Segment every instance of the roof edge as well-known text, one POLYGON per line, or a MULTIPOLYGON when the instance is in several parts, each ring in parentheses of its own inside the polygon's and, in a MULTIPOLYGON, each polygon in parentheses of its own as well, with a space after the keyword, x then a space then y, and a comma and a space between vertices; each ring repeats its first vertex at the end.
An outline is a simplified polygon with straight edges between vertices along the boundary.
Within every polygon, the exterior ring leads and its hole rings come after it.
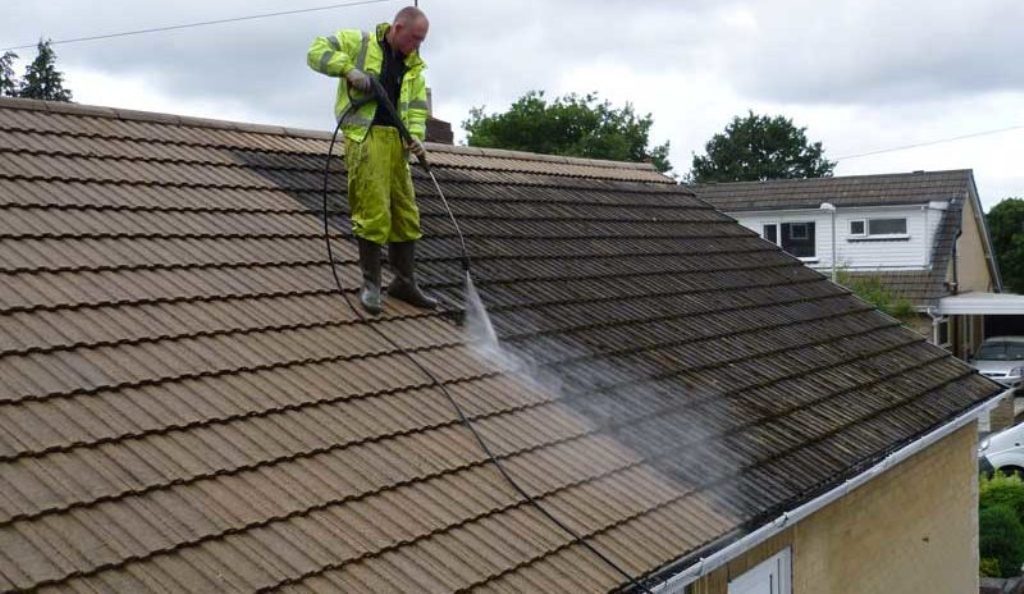
POLYGON ((659 582, 648 590, 660 594, 682 594, 688 585, 743 554, 749 550, 872 480, 893 466, 907 459, 972 422, 981 414, 989 411, 1013 392, 1013 388, 1002 391, 947 422, 894 451, 872 466, 842 483, 789 511, 706 557, 702 556, 695 560, 690 556, 656 570, 652 578, 659 582), (656 578, 658 573, 668 574, 666 578, 656 578))
MULTIPOLYGON (((331 132, 325 131, 232 121, 110 107, 19 98, 0 97, 0 109, 12 109, 38 111, 74 116, 95 117, 224 130, 261 134, 327 140, 331 139, 331 132)), ((428 142, 431 151, 471 156, 509 159, 624 170, 657 171, 653 164, 543 154, 503 149, 448 145, 428 142)))

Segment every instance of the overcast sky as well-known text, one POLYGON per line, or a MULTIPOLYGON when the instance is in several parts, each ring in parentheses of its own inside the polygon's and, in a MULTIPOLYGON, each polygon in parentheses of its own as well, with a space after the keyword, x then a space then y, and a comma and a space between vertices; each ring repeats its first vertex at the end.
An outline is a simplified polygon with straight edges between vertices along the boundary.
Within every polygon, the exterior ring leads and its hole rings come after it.
MULTIPOLYGON (((839 159, 836 175, 973 168, 986 210, 1006 196, 1024 197, 1024 33, 1024 3, 1020 0, 763 0, 759 1, 661 0, 421 0, 431 20, 430 36, 420 51, 429 65, 428 82, 433 89, 435 116, 452 122, 458 140, 465 137, 460 125, 473 105, 499 111, 530 89, 543 89, 551 96, 594 91, 618 105, 630 100, 640 113, 654 114, 653 144, 671 140, 670 159, 677 173, 686 173, 696 153, 738 113, 782 114, 806 129, 811 141, 822 141, 829 159, 839 159), (1016 127, 1011 130, 910 149, 852 158, 846 156, 1016 127)), ((307 69, 304 53, 313 37, 343 28, 368 28, 391 17, 405 2, 397 1, 95 41, 55 45, 59 65, 76 102, 308 128, 331 128, 334 81, 307 69)), ((46 37, 56 40, 338 4, 346 0, 242 0, 153 2, 144 0, 1 0, 0 47, 22 45, 46 37)), ((18 75, 35 50, 19 50, 18 75)))

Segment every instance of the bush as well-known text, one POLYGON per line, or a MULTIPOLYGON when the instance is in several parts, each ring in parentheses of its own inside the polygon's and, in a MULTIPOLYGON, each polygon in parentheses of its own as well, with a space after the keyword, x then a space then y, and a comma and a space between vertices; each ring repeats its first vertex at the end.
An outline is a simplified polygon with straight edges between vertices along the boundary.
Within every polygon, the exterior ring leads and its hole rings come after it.
POLYGON ((998 558, 981 558, 980 563, 980 575, 983 577, 1000 577, 1000 566, 998 558))
POLYGON ((979 505, 981 509, 1000 505, 1004 505, 1014 511, 1018 520, 1024 525, 1024 483, 1018 475, 1005 475, 997 471, 991 478, 982 477, 979 487, 979 505))
POLYGON ((845 268, 837 270, 837 282, 851 291, 860 298, 889 315, 905 323, 914 318, 916 314, 913 304, 907 299, 897 295, 887 286, 883 282, 880 277, 873 275, 855 275, 845 268))
MULTIPOLYGON (((1014 577, 1020 575, 1022 563, 1024 563, 1024 527, 1013 510, 1005 505, 996 505, 983 508, 979 511, 980 558, 985 559, 996 559, 998 564, 999 577, 1014 577)), ((991 571, 993 569, 991 560, 983 568, 991 571)))

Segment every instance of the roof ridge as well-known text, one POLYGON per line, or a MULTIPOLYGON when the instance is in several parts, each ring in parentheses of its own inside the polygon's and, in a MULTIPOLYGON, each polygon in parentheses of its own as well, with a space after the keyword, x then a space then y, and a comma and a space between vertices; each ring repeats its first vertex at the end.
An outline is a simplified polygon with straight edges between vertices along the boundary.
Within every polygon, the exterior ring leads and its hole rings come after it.
POLYGON ((897 172, 866 174, 830 176, 807 178, 774 179, 764 180, 721 182, 711 182, 688 184, 683 184, 689 188, 702 188, 747 185, 762 185, 792 183, 809 183, 831 181, 839 181, 855 179, 878 178, 908 178, 943 174, 962 173, 973 175, 973 168, 960 168, 958 169, 928 170, 918 170, 906 172, 897 172))
MULTIPOLYGON (((326 131, 189 116, 166 113, 101 106, 18 98, 0 97, 0 109, 28 110, 67 115, 137 121, 169 125, 227 130, 260 134, 327 140, 331 138, 331 133, 326 131)), ((429 142, 430 151, 526 161, 535 161, 613 169, 656 171, 654 164, 544 154, 505 149, 449 145, 429 142)))

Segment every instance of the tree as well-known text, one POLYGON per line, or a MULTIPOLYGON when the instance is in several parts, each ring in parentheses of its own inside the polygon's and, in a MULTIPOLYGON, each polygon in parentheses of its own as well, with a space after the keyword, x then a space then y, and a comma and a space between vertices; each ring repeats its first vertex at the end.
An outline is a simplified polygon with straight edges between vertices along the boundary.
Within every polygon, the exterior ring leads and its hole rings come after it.
POLYGON ((70 102, 72 97, 71 91, 63 88, 63 74, 56 69, 56 55, 50 46, 50 40, 40 40, 37 46, 38 54, 34 61, 26 67, 25 73, 18 92, 18 97, 52 101, 70 102))
POLYGON ((0 58, 0 96, 4 96, 11 97, 15 96, 19 85, 14 75, 13 66, 13 60, 19 56, 15 53, 7 50, 0 58))
POLYGON ((595 92, 582 96, 572 93, 548 103, 542 91, 529 91, 513 103, 508 111, 498 114, 486 115, 482 106, 470 109, 470 117, 462 123, 470 146, 501 148, 549 154, 639 162, 650 161, 659 171, 666 172, 672 168, 668 160, 669 142, 648 149, 649 133, 653 122, 651 114, 637 116, 630 102, 620 109, 614 109, 607 100, 600 102, 595 92))
POLYGON ((1024 294, 1024 198, 1007 198, 993 207, 987 215, 987 221, 998 265, 1005 289, 1013 293, 1024 294))
POLYGON ((756 115, 750 110, 745 118, 735 117, 726 127, 723 133, 715 134, 705 146, 706 155, 694 155, 688 180, 697 183, 747 181, 762 181, 770 179, 787 179, 831 176, 836 163, 823 158, 824 151, 820 142, 809 144, 805 134, 806 128, 796 128, 791 120, 780 116, 773 117, 756 115))

